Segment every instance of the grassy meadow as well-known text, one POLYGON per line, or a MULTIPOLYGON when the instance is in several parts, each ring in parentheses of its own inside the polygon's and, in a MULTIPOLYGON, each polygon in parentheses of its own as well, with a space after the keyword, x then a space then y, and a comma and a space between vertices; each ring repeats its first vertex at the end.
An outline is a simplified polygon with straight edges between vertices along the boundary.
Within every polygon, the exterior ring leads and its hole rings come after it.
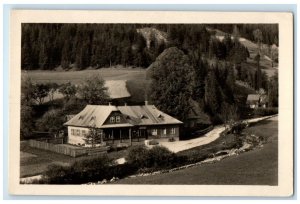
MULTIPOLYGON (((22 79, 29 77, 33 83, 45 83, 54 82, 58 84, 61 84, 69 82, 73 84, 79 85, 86 79, 91 76, 99 75, 105 80, 110 82, 114 80, 123 81, 126 83, 126 87, 122 87, 127 90, 131 96, 129 101, 133 103, 142 103, 145 99, 145 93, 147 89, 147 84, 149 84, 149 80, 146 80, 146 70, 139 68, 103 68, 95 70, 90 69, 77 71, 52 71, 42 70, 22 71, 22 79)), ((56 92, 53 99, 58 99, 63 97, 63 95, 57 92, 56 92)), ((113 90, 115 96, 118 92, 118 90, 113 90)), ((109 87, 117 89, 119 87, 109 87)), ((120 93, 120 96, 124 95, 124 93, 120 93)), ((45 98, 45 102, 49 101, 45 98)))
POLYGON ((94 75, 99 75, 105 80, 134 80, 145 79, 145 69, 135 68, 100 68, 102 69, 91 70, 91 69, 76 71, 56 71, 38 70, 22 71, 22 77, 30 77, 34 83, 41 83, 54 82, 58 84, 62 84, 65 83, 70 82, 77 85, 83 82, 87 78, 94 75))

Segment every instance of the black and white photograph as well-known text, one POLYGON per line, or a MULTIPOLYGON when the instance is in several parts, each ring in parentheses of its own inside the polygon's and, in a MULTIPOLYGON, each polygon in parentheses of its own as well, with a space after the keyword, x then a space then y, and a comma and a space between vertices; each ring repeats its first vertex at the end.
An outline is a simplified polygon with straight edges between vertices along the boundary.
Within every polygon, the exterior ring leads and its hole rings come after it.
MULTIPOLYGON (((187 188, 192 185, 194 195, 198 186, 217 186, 220 192, 221 186, 260 187, 276 188, 280 186, 279 149, 283 138, 279 136, 279 124, 284 121, 285 110, 290 114, 290 110, 281 108, 287 106, 283 103, 293 100, 281 94, 279 86, 288 87, 285 94, 292 92, 289 81, 280 81, 281 71, 292 73, 292 59, 278 57, 283 56, 282 52, 292 57, 293 51, 280 48, 289 44, 282 41, 280 23, 263 17, 261 22, 242 21, 245 16, 235 22, 231 20, 224 21, 230 14, 223 14, 223 21, 194 22, 168 21, 171 15, 161 15, 162 21, 129 22, 119 21, 82 22, 53 21, 27 21, 19 23, 17 69, 19 73, 18 80, 12 83, 20 91, 13 94, 18 102, 19 122, 14 124, 14 141, 19 144, 13 147, 13 151, 19 154, 15 165, 18 178, 14 179, 21 188, 49 186, 74 186, 83 188, 98 187, 138 188, 145 185, 164 186, 183 185, 187 188), (288 61, 288 66, 280 67, 288 61)), ((285 135, 288 148, 292 148, 292 130, 285 135)), ((293 158, 288 155, 286 160, 292 167, 293 158)), ((285 123, 293 123, 292 118, 286 118, 285 123)), ((115 17, 121 19, 126 16, 122 13, 115 17)), ((287 180, 293 177, 288 174, 287 180)))

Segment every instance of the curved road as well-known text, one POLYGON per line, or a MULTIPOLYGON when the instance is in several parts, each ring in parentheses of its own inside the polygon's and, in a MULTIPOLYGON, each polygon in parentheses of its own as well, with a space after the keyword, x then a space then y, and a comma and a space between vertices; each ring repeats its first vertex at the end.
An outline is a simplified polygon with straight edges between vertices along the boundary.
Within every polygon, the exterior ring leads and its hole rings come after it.
MULTIPOLYGON (((183 141, 167 142, 160 142, 160 146, 161 145, 168 148, 171 151, 175 153, 185 150, 200 146, 211 143, 212 142, 220 137, 220 133, 224 131, 226 129, 225 128, 222 124, 221 126, 217 126, 211 131, 200 137, 193 139, 183 141)), ((264 116, 266 117, 262 117, 246 120, 244 121, 247 121, 249 123, 257 122, 261 120, 263 120, 271 116, 264 116)))
POLYGON ((245 131, 254 134, 264 137, 268 142, 262 147, 239 155, 226 158, 216 163, 206 164, 185 169, 163 174, 123 179, 116 182, 116 184, 195 184, 224 185, 278 185, 278 117, 273 117, 246 129, 245 131))

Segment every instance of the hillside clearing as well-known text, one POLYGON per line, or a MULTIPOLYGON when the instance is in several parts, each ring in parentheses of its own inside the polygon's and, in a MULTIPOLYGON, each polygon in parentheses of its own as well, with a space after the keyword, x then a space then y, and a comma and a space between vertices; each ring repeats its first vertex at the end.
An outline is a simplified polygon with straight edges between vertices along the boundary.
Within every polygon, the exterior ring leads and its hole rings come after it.
POLYGON ((78 85, 83 82, 87 78, 98 74, 105 80, 126 80, 145 79, 145 69, 136 68, 132 69, 128 68, 100 68, 102 69, 92 70, 70 71, 50 71, 42 70, 22 71, 22 77, 29 77, 35 83, 41 83, 54 82, 60 84, 70 82, 78 85))
MULTIPOLYGON (((104 68, 97 70, 92 70, 70 71, 50 71, 40 70, 26 71, 22 71, 22 78, 29 77, 33 83, 48 83, 50 82, 60 84, 71 82, 72 84, 79 85, 90 76, 94 76, 99 74, 105 81, 105 85, 108 89, 108 93, 112 99, 124 98, 133 97, 129 101, 137 102, 141 102, 145 100, 145 87, 146 89, 145 73, 146 73, 144 69, 137 68, 133 69, 127 68, 104 68)), ((58 99, 63 98, 63 95, 57 91, 54 94, 54 99, 58 99)), ((45 102, 49 101, 49 98, 45 98, 45 102)))

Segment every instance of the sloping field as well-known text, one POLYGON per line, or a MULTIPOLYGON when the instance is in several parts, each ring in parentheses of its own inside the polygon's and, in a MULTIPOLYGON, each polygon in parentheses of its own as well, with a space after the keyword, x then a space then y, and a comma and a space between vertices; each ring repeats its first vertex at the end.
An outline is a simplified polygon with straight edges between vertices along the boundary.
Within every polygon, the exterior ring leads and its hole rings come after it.
POLYGON ((22 71, 22 77, 30 77, 34 83, 41 83, 54 82, 60 84, 68 82, 75 84, 79 84, 87 78, 91 76, 98 75, 98 74, 105 80, 131 80, 145 78, 145 70, 137 68, 133 69, 119 68, 101 68, 103 69, 93 70, 70 71, 50 71, 40 70, 26 71, 22 71))
MULTIPOLYGON (((86 79, 91 76, 98 75, 98 74, 106 81, 105 85, 108 89, 109 94, 112 99, 125 98, 132 96, 134 91, 134 87, 131 87, 130 93, 127 87, 128 87, 128 83, 133 82, 139 82, 134 84, 140 84, 141 81, 145 81, 145 70, 137 68, 136 69, 116 68, 101 68, 103 69, 95 70, 69 71, 46 71, 42 70, 26 71, 22 71, 22 77, 27 77, 31 78, 32 82, 37 83, 43 83, 54 82, 60 84, 70 82, 73 84, 79 85, 86 79)), ((63 98, 63 95, 57 92, 54 95, 54 99, 63 98)), ((49 101, 46 97, 45 102, 49 101)), ((137 92, 133 94, 138 94, 137 92)), ((137 88, 140 86, 135 87, 137 88)))

